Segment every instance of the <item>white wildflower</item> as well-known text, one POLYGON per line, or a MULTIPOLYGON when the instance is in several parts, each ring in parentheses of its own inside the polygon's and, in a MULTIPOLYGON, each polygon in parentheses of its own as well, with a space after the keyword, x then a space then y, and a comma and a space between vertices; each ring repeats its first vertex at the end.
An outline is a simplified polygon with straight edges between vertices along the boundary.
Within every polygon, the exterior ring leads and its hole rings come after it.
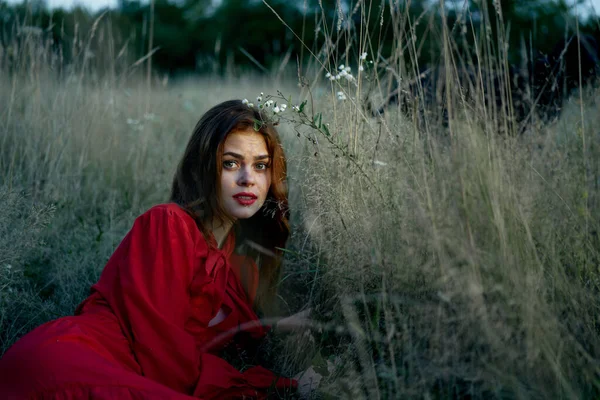
POLYGON ((284 112, 287 108, 287 104, 283 104, 280 106, 281 112, 284 112))
POLYGON ((260 96, 259 95, 256 99, 257 103, 260 103, 262 101, 262 97, 260 96))
POLYGON ((248 107, 252 108, 253 106, 254 108, 254 104, 252 103, 248 103, 248 105, 247 103, 248 107))
POLYGON ((361 64, 358 68, 359 71, 364 71, 364 68, 361 64))
POLYGON ((333 75, 332 75, 329 77, 330 81, 335 81, 337 78, 337 76, 333 75))
POLYGON ((338 68, 340 71, 345 69, 345 65, 343 64, 338 67, 338 68))
POLYGON ((338 100, 345 100, 347 99, 345 94, 341 91, 339 91, 338 93, 337 91, 337 96, 338 100))
POLYGON ((269 100, 264 103, 264 104, 266 108, 270 108, 274 103, 274 101, 273 100, 269 100))
POLYGON ((135 119, 127 118, 127 124, 130 125, 138 125, 139 123, 139 121, 135 119))
POLYGON ((351 72, 351 68, 352 67, 349 66, 345 67, 343 71, 347 73, 350 73, 351 72))
POLYGON ((363 52, 360 57, 360 60, 364 61, 365 60, 366 60, 368 54, 366 53, 368 52, 363 52))
POLYGON ((276 115, 277 114, 281 111, 279 107, 277 106, 276 105, 273 109, 273 111, 276 115))
POLYGON ((324 76, 327 78, 330 78, 331 77, 331 73, 327 72, 328 73, 324 76))
POLYGON ((242 104, 247 105, 249 102, 245 97, 242 101, 242 104))
POLYGON ((300 112, 300 107, 297 105, 295 105, 292 107, 293 111, 298 112, 300 112))
POLYGON ((10 264, 6 264, 5 266, 7 270, 11 270, 12 269, 12 265, 10 264))

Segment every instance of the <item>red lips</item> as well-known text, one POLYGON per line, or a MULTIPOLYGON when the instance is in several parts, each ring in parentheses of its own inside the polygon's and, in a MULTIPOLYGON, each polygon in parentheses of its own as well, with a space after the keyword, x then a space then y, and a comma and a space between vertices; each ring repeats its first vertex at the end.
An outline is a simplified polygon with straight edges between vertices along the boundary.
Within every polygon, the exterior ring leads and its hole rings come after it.
POLYGON ((256 201, 257 197, 257 196, 252 193, 246 192, 242 192, 234 195, 233 198, 237 201, 242 205, 247 206, 252 204, 256 201))

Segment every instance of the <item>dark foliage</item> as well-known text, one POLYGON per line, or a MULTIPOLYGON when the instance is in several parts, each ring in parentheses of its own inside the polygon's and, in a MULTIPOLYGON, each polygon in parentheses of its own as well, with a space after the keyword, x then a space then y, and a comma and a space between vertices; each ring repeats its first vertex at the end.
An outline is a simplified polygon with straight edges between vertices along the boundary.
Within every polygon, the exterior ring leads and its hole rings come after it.
POLYGON ((486 110, 500 116, 509 116, 520 130, 534 115, 546 122, 552 121, 558 117, 565 101, 575 90, 595 82, 600 70, 599 58, 600 54, 597 41, 591 34, 570 35, 556 43, 549 55, 539 52, 534 62, 528 63, 521 67, 513 64, 503 70, 479 68, 474 64, 448 70, 443 66, 433 66, 422 70, 416 79, 404 84, 395 83, 395 87, 383 104, 376 108, 370 103, 366 106, 373 115, 382 115, 387 107, 398 104, 403 112, 409 114, 416 112, 423 116, 438 117, 446 122, 448 118, 448 101, 465 98, 476 110, 484 106, 486 110), (455 89, 449 98, 446 88, 448 83, 455 89))
MULTIPOLYGON (((351 7, 345 1, 341 18, 336 9, 338 2, 333 0, 292 2, 284 0, 269 0, 268 7, 262 1, 224 0, 216 7, 209 0, 172 2, 167 0, 155 0, 153 11, 149 2, 121 0, 116 10, 101 10, 93 14, 81 8, 48 10, 41 1, 12 5, 0 0, 0 62, 7 64, 18 50, 14 44, 24 40, 23 27, 37 27, 41 36, 54 48, 64 64, 70 64, 82 56, 82 47, 89 47, 94 51, 96 65, 101 68, 111 66, 117 56, 124 58, 120 50, 126 47, 129 65, 155 49, 151 60, 157 70, 171 74, 183 72, 224 72, 232 65, 258 70, 269 69, 289 53, 289 59, 306 63, 308 52, 293 33, 299 36, 316 54, 330 38, 335 45, 327 54, 333 62, 345 58, 345 51, 357 51, 346 47, 345 36, 367 31, 370 37, 380 38, 379 43, 369 43, 369 52, 385 59, 401 51, 406 60, 418 58, 419 65, 437 65, 440 61, 440 36, 443 23, 439 8, 424 0, 394 3, 393 8, 387 3, 366 5, 364 10, 351 7), (398 43, 399 38, 409 38, 414 34, 417 41, 416 54, 404 43, 398 43), (287 27, 275 16, 274 11, 284 20, 287 27)), ((521 66, 523 59, 521 52, 523 43, 550 57, 549 63, 553 65, 551 44, 564 39, 566 31, 574 33, 572 10, 562 1, 528 1, 504 0, 499 2, 502 12, 499 18, 491 0, 474 2, 466 8, 448 6, 444 19, 454 42, 472 46, 477 41, 489 39, 498 54, 498 37, 508 38, 508 62, 521 66)), ((598 28, 592 19, 579 23, 581 32, 595 35, 598 28)), ((407 65, 404 69, 410 74, 413 68, 407 65)))

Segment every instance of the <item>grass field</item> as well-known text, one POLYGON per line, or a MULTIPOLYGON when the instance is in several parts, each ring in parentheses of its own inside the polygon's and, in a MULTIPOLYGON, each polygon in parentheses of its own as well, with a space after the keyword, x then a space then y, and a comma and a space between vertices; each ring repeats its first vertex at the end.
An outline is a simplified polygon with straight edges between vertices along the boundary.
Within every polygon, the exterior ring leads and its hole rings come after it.
POLYGON ((292 313, 310 305, 319 329, 275 337, 272 355, 273 369, 292 375, 312 365, 325 376, 318 393, 325 398, 411 398, 596 399, 600 397, 600 135, 600 105, 595 87, 570 97, 556 123, 531 123, 522 135, 498 135, 499 120, 483 118, 465 101, 455 101, 448 127, 436 126, 423 130, 393 107, 382 119, 365 114, 362 100, 373 70, 357 75, 358 84, 325 80, 325 71, 314 61, 306 71, 307 85, 300 88, 293 72, 258 76, 232 73, 229 77, 182 78, 167 82, 155 78, 150 88, 142 74, 93 76, 84 68, 59 74, 42 63, 29 63, 18 73, 0 72, 0 355, 24 333, 44 322, 73 312, 138 214, 167 199, 174 170, 195 123, 206 109, 227 98, 254 99, 259 93, 292 96, 291 106, 307 99, 304 124, 280 123, 288 160, 292 228, 280 290, 282 313, 292 313), (315 126, 327 123, 327 133, 315 126), (321 112, 321 123, 312 117, 321 112))

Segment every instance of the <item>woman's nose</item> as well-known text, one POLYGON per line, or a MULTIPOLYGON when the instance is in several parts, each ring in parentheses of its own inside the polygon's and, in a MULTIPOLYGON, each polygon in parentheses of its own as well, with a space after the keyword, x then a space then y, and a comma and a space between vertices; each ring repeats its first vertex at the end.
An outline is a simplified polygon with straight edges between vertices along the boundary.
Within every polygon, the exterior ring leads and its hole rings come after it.
POLYGON ((242 185, 243 186, 248 186, 254 184, 255 179, 253 173, 251 169, 247 167, 239 169, 240 175, 238 179, 238 184, 242 185))

